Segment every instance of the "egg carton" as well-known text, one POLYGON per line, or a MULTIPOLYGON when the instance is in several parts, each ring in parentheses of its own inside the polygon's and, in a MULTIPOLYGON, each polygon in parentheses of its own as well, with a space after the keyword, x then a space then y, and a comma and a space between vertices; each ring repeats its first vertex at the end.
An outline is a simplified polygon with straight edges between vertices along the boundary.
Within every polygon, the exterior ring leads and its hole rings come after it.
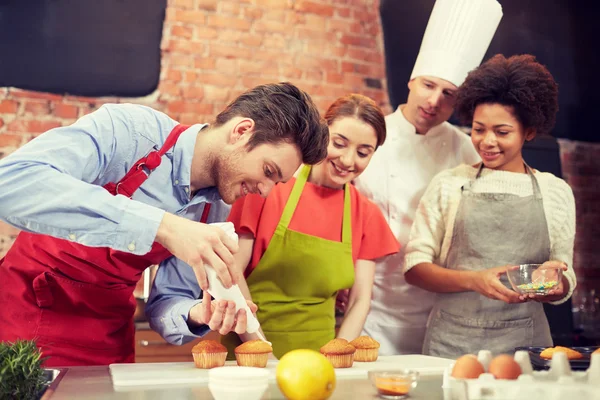
POLYGON ((451 376, 454 363, 444 371, 442 388, 444 393, 444 400, 537 400, 600 400, 600 354, 592 354, 589 368, 584 371, 572 371, 566 353, 558 352, 553 354, 549 370, 534 372, 528 351, 516 351, 513 358, 520 365, 522 373, 516 380, 505 380, 497 379, 491 374, 487 372, 492 359, 492 353, 487 350, 481 350, 478 354, 477 359, 483 366, 486 372, 482 374, 476 379, 458 379, 451 376))

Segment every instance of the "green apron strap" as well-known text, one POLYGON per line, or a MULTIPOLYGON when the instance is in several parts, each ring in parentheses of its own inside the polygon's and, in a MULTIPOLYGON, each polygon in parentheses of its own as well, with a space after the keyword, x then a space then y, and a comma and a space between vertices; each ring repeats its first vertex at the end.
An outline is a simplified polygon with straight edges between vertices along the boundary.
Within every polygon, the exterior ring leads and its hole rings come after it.
MULTIPOLYGON (((311 165, 303 165, 288 199, 279 222, 278 227, 287 229, 291 220, 305 185, 310 174, 311 169, 311 165)), ((350 244, 352 239, 351 206, 350 186, 347 183, 344 188, 344 206, 342 226, 342 243, 350 244)))
POLYGON ((303 165, 288 199, 279 222, 278 229, 280 226, 287 229, 295 210, 302 192, 311 170, 311 165, 303 165))
POLYGON ((352 238, 351 208, 350 185, 351 184, 347 183, 344 189, 344 206, 342 226, 342 243, 351 244, 352 238))

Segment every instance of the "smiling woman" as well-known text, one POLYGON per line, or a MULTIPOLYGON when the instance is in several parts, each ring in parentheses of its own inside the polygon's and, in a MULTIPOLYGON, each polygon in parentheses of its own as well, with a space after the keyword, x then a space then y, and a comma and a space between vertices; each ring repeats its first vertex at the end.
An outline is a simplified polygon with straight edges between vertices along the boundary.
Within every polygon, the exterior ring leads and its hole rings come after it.
POLYGON ((501 55, 496 55, 470 74, 460 89, 457 100, 456 110, 459 117, 466 125, 472 125, 472 141, 487 168, 517 172, 525 172, 523 165, 522 149, 524 142, 532 140, 536 135, 550 133, 554 125, 558 108, 558 87, 549 71, 542 65, 536 62, 532 55, 513 56, 507 59, 501 55))
POLYGON ((524 128, 522 123, 515 116, 513 107, 495 103, 497 104, 481 104, 477 106, 473 118, 471 136, 472 142, 482 159, 485 166, 491 169, 518 172, 526 172, 522 152, 523 142, 532 140, 536 133, 534 128, 524 128))
POLYGON ((407 282, 438 294, 428 327, 424 345, 424 354, 450 358, 487 349, 495 353, 509 353, 519 346, 552 346, 552 338, 541 302, 562 303, 570 297, 576 284, 575 276, 571 267, 575 229, 575 209, 572 191, 564 181, 551 174, 532 170, 523 160, 522 149, 524 142, 551 130, 557 110, 557 86, 548 70, 529 55, 505 57, 498 54, 470 73, 458 92, 456 108, 463 121, 472 125, 472 142, 483 161, 476 166, 464 165, 442 172, 434 178, 420 202, 407 248, 404 274, 407 282), (557 287, 544 295, 520 294, 510 289, 505 274, 516 264, 543 264, 541 268, 564 270, 563 278, 557 287))
MULTIPOLYGON (((247 298, 255 302, 259 308, 257 315, 267 339, 273 343, 274 354, 278 357, 293 349, 307 348, 316 350, 335 337, 335 301, 338 290, 351 288, 346 316, 337 336, 351 340, 359 336, 370 305, 375 259, 398 251, 399 246, 379 209, 352 186, 351 181, 363 172, 377 148, 385 141, 385 122, 381 111, 370 98, 353 94, 338 99, 329 109, 325 116, 330 132, 330 139, 327 155, 324 161, 312 167, 303 166, 295 178, 284 184, 276 185, 266 199, 251 194, 235 203, 229 218, 235 225, 240 238, 240 250, 236 255, 236 266, 246 273, 247 280, 239 284, 247 298)), ((252 339, 250 335, 232 335, 226 337, 225 342, 231 349, 241 341, 252 339)))

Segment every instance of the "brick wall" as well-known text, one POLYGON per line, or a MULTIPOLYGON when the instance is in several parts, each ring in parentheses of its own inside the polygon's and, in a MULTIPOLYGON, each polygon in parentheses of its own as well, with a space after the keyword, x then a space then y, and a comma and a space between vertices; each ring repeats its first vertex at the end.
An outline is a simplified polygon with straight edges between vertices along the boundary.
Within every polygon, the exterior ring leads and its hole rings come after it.
MULTIPOLYGON (((280 81, 291 81, 310 93, 322 111, 336 98, 350 92, 358 92, 370 96, 380 104, 386 112, 390 111, 387 99, 381 30, 378 13, 378 0, 226 0, 169 0, 162 40, 162 70, 158 90, 144 98, 89 98, 25 91, 13 88, 0 88, 0 158, 26 143, 34 137, 52 128, 69 124, 107 102, 131 102, 149 105, 184 123, 207 122, 232 99, 244 90, 259 84, 280 81)), ((0 257, 6 252, 18 232, 0 221, 0 257)))
MULTIPOLYGON (((577 307, 589 306, 583 303, 593 301, 593 296, 584 300, 583 296, 595 290, 596 296, 600 296, 600 194, 600 143, 588 143, 565 140, 559 140, 560 147, 563 176, 573 190, 576 203, 576 234, 574 260, 573 264, 578 278, 578 288, 573 299, 573 304, 577 307)), ((596 300, 595 309, 600 306, 596 300)), ((600 324, 600 318, 596 323, 600 324)))

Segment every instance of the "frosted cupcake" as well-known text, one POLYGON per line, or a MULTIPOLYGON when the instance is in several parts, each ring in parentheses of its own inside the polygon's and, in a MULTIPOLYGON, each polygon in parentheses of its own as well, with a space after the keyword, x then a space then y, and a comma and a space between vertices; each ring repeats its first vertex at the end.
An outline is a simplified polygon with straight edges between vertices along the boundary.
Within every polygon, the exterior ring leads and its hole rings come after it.
POLYGON ((259 367, 266 367, 269 355, 273 351, 271 345, 267 342, 258 339, 256 340, 251 340, 244 343, 235 348, 235 354, 238 366, 259 367))
POLYGON ((377 360, 378 356, 378 351, 380 344, 375 340, 368 336, 360 336, 349 343, 357 349, 354 355, 354 361, 363 362, 373 362, 377 360))
POLYGON ((209 340, 204 340, 196 344, 192 349, 192 353, 195 365, 198 368, 207 369, 224 366, 225 362, 228 353, 226 347, 217 341, 209 340))
POLYGON ((347 368, 352 367, 356 348, 350 344, 347 340, 340 338, 332 340, 320 348, 320 352, 330 361, 335 368, 347 368))

